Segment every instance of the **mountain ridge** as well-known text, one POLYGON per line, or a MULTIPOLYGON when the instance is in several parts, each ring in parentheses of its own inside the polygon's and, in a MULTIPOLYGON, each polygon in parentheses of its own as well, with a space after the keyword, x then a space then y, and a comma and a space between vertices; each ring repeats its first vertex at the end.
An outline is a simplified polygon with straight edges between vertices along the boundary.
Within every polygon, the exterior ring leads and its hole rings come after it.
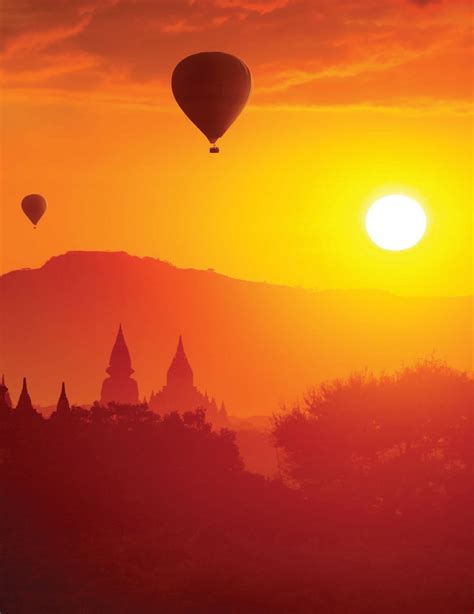
POLYGON ((212 268, 202 269, 191 267, 178 266, 171 262, 157 257, 149 256, 141 256, 122 250, 67 250, 67 251, 50 257, 42 264, 37 267, 23 267, 18 269, 14 269, 0 274, 0 279, 7 277, 12 274, 41 270, 58 260, 70 257, 86 255, 109 256, 123 256, 140 261, 149 262, 166 265, 175 270, 182 271, 194 272, 213 275, 238 282, 298 290, 311 293, 345 293, 362 294, 373 293, 408 299, 456 299, 474 299, 474 294, 438 295, 439 294, 421 295, 410 295, 398 294, 385 289, 373 288, 341 288, 337 287, 333 288, 322 288, 310 287, 280 283, 263 280, 254 280, 237 277, 223 273, 212 268))

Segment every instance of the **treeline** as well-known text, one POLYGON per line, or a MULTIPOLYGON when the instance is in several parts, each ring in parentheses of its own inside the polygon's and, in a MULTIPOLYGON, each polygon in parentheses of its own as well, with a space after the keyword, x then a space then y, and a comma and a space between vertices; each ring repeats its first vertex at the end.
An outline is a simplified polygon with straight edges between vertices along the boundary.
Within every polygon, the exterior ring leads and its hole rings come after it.
POLYGON ((162 417, 141 406, 95 406, 89 411, 78 408, 45 420, 36 415, 16 415, 14 410, 1 413, 0 446, 2 481, 2 610, 9 614, 41 613, 268 612, 374 613, 392 612, 460 614, 472 609, 469 575, 472 565, 470 531, 472 508, 472 378, 430 361, 387 377, 354 376, 347 381, 329 383, 308 396, 305 404, 276 416, 273 435, 281 461, 282 480, 270 480, 245 471, 232 431, 214 431, 201 411, 162 417))

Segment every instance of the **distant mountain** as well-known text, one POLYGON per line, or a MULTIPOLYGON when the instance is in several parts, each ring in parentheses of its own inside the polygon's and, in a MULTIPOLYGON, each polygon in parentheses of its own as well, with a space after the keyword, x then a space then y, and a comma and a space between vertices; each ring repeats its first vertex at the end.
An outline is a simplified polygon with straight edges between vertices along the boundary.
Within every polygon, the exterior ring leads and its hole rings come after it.
POLYGON ((472 298, 404 298, 377 291, 315 291, 237 280, 213 272, 177 268, 168 263, 154 259, 133 257, 125 253, 71 252, 51 259, 39 269, 13 271, 0 277, 0 364, 15 403, 23 374, 27 376, 33 401, 44 406, 54 403, 59 394, 61 381, 65 379, 71 402, 89 402, 98 397, 119 323, 123 325, 141 395, 147 396, 162 387, 180 332, 199 388, 224 401, 230 413, 239 416, 268 414, 278 409, 282 402, 291 402, 302 396, 309 387, 329 378, 339 377, 364 368, 377 371, 396 368, 433 353, 462 369, 471 368, 472 318, 472 298))

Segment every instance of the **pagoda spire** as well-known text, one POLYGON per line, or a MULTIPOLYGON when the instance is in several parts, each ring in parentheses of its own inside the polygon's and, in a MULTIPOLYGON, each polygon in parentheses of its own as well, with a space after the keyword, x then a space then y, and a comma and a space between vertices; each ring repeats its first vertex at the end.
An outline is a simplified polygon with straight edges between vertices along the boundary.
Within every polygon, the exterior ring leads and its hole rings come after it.
POLYGON ((8 414, 11 408, 11 404, 8 403, 9 398, 8 395, 8 389, 4 382, 4 378, 2 375, 2 381, 0 385, 0 409, 1 415, 8 414))
POLYGON ((131 360, 130 355, 123 332, 122 325, 120 324, 115 342, 110 356, 109 365, 106 372, 113 377, 128 377, 135 372, 134 371, 131 366, 131 360))
POLYGON ((226 421, 222 420, 219 422, 218 408, 214 397, 210 401, 208 393, 202 394, 194 384, 194 376, 184 348, 183 337, 179 334, 176 350, 167 373, 167 384, 155 394, 152 392, 149 402, 150 409, 163 415, 172 412, 184 412, 198 410, 203 410, 207 412, 207 418, 210 422, 226 427, 226 421))
POLYGON ((23 384, 19 399, 16 407, 16 411, 19 411, 23 413, 36 413, 32 405, 31 399, 29 393, 28 393, 26 377, 23 377, 23 384))
POLYGON ((60 413, 61 414, 69 413, 70 411, 70 406, 69 401, 67 397, 65 388, 65 384, 63 381, 60 395, 57 403, 56 412, 60 413))
POLYGON ((3 399, 4 402, 8 408, 12 408, 12 403, 11 398, 8 391, 8 388, 5 383, 5 378, 3 373, 2 376, 1 386, 5 388, 3 399))
POLYGON ((179 335, 177 350, 169 368, 167 374, 167 386, 176 386, 180 387, 187 386, 193 386, 193 372, 185 353, 182 335, 179 335))
POLYGON ((139 403, 138 388, 136 381, 130 377, 134 372, 131 363, 130 354, 125 339, 121 323, 120 324, 112 351, 110 356, 109 365, 106 371, 110 376, 103 383, 101 393, 101 402, 104 406, 111 402, 135 405, 139 403))

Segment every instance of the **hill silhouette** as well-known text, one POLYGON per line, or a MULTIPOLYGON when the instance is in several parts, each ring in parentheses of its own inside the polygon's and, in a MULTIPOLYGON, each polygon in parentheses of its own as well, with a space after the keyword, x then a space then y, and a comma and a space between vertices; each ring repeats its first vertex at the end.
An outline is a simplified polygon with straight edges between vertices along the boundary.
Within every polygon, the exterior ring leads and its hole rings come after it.
POLYGON ((297 398, 308 386, 364 368, 379 371, 410 363, 433 352, 459 369, 471 368, 472 297, 405 298, 378 291, 315 291, 233 279, 212 271, 181 269, 157 259, 134 257, 122 252, 70 252, 50 259, 42 268, 14 271, 0 277, 1 370, 5 371, 12 396, 18 396, 22 376, 27 374, 32 399, 38 406, 54 403, 59 381, 66 380, 72 401, 78 403, 90 402, 98 397, 118 323, 124 325, 141 397, 163 386, 179 333, 183 336, 198 387, 225 401, 230 413, 235 415, 270 414, 282 403, 297 398))

